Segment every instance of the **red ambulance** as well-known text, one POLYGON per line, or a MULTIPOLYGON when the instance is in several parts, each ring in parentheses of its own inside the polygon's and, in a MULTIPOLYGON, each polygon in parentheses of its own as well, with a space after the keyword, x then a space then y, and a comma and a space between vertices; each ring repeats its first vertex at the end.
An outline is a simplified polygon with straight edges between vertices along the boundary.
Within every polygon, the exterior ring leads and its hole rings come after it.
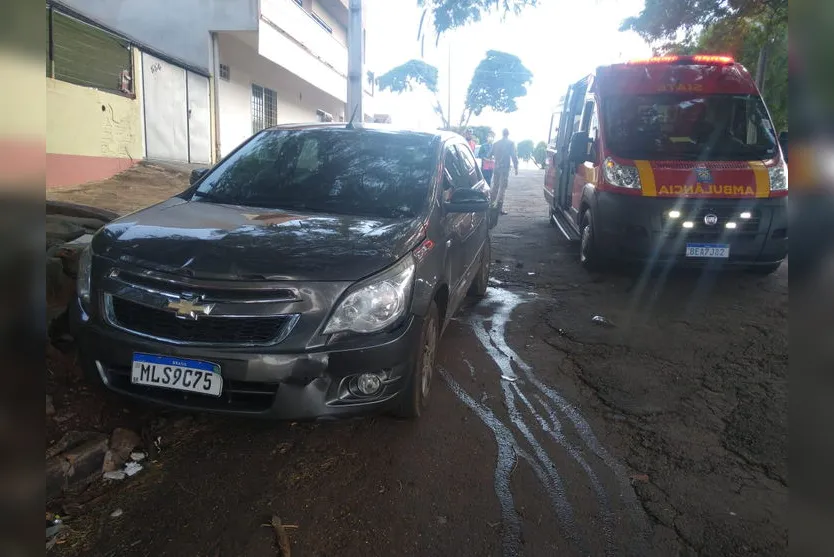
POLYGON ((744 67, 727 56, 699 55, 658 57, 602 67, 572 85, 552 118, 544 190, 552 221, 568 239, 580 241, 580 263, 589 268, 598 268, 613 260, 639 261, 654 266, 683 262, 740 265, 766 273, 776 270, 788 253, 787 168, 772 121, 752 77, 744 67))

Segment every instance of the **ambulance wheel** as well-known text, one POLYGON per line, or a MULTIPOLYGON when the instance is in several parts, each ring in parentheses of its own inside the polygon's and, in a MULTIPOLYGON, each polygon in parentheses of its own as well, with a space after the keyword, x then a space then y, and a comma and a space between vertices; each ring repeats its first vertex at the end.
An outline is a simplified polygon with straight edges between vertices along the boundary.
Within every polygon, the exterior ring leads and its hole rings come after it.
POLYGON ((587 209, 582 216, 580 230, 580 263, 586 270, 593 271, 598 271, 603 269, 603 259, 594 232, 594 222, 591 209, 587 209))
POLYGON ((772 274, 777 271, 780 267, 782 262, 764 266, 757 266, 749 268, 749 272, 750 272, 756 275, 765 276, 772 274))

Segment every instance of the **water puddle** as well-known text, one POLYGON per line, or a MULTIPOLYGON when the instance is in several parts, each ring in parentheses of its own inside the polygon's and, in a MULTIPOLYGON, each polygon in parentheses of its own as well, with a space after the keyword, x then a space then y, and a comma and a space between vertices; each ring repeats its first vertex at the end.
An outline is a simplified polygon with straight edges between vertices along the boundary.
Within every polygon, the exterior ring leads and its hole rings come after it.
MULTIPOLYGON (((563 534, 583 554, 591 554, 578 532, 573 509, 570 504, 556 458, 549 454, 538 437, 550 438, 585 474, 597 501, 606 557, 616 555, 613 532, 614 516, 611 507, 611 499, 597 473, 586 458, 586 451, 598 458, 615 477, 620 487, 616 500, 623 504, 640 533, 646 532, 646 519, 623 467, 599 442, 587 421, 580 412, 555 390, 541 381, 532 367, 522 360, 506 341, 506 329, 513 311, 520 305, 534 298, 528 294, 523 296, 491 285, 486 297, 465 321, 497 368, 496 376, 510 423, 503 423, 486 404, 487 398, 484 392, 479 403, 468 394, 445 369, 439 371, 458 398, 474 412, 494 434, 498 448, 498 460, 495 473, 495 487, 502 511, 504 556, 509 557, 517 555, 520 547, 520 523, 509 486, 509 476, 518 457, 530 465, 558 518, 563 534), (568 440, 563 430, 563 422, 570 425, 579 441, 578 446, 568 440), (513 431, 518 433, 528 449, 521 446, 513 431)), ((631 540, 633 546, 644 547, 645 538, 631 540)), ((468 360, 464 360, 474 378, 475 369, 468 360)))

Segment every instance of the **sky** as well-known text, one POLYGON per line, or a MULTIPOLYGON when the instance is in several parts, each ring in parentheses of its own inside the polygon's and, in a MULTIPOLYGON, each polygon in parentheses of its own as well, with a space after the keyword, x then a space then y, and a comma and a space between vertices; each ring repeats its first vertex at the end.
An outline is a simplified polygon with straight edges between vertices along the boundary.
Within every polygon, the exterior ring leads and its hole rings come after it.
MULTIPOLYGON (((475 68, 489 49, 515 54, 534 75, 526 96, 518 99, 519 110, 508 115, 487 110, 470 121, 470 125, 490 125, 498 134, 506 126, 514 140, 546 141, 552 112, 560 97, 565 94, 568 85, 592 71, 596 66, 651 55, 651 47, 633 32, 624 33, 617 31, 623 19, 638 14, 643 8, 643 0, 539 0, 539 6, 526 8, 519 16, 508 14, 504 20, 496 13, 464 28, 447 32, 435 48, 433 28, 426 40, 424 61, 438 68, 441 103, 446 107, 451 74, 452 122, 457 122, 463 109, 464 96, 475 68), (451 73, 448 66, 451 51, 451 73)), ((416 0, 364 0, 367 40, 366 69, 379 75, 411 59, 420 59, 420 47, 417 36, 421 12, 416 0)), ((441 124, 440 118, 431 109, 431 94, 416 90, 399 95, 377 92, 367 112, 390 114, 395 125, 411 128, 438 128, 441 124)))

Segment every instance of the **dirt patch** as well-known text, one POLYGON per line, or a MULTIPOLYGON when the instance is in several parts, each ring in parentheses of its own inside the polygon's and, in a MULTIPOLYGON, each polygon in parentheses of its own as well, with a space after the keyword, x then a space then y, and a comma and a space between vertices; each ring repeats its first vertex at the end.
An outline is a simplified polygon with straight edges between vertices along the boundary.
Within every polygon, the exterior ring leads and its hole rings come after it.
POLYGON ((189 175, 186 171, 143 162, 107 180, 64 188, 47 190, 46 198, 50 200, 63 201, 107 209, 123 215, 162 201, 187 189, 188 185, 189 175))

